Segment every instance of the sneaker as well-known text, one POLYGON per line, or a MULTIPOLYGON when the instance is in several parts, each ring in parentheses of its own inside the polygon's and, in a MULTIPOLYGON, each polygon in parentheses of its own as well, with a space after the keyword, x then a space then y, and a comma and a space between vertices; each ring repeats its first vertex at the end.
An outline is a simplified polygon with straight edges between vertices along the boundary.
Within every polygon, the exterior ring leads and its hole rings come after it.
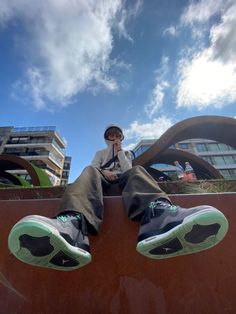
POLYGON ((221 241, 227 232, 228 228, 228 222, 224 215, 220 211, 213 207, 205 205, 194 207, 187 209, 172 205, 169 203, 158 200, 154 202, 151 202, 142 219, 139 234, 137 246, 136 248, 139 253, 153 259, 163 259, 180 255, 184 255, 198 252, 212 247, 221 241))
POLYGON ((69 213, 71 214, 62 214, 52 219, 36 215, 27 216, 14 225, 9 235, 8 244, 10 251, 21 261, 32 265, 68 271, 79 268, 89 263, 91 260, 89 245, 86 228, 86 223, 83 215, 81 214, 69 213))

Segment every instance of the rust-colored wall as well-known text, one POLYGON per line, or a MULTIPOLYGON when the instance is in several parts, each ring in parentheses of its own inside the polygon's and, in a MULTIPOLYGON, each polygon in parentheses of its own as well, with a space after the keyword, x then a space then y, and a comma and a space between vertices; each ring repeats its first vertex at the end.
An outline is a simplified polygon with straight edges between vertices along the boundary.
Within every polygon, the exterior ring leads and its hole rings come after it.
POLYGON ((224 240, 217 246, 201 253, 164 260, 152 260, 138 254, 135 250, 138 227, 137 223, 129 221, 124 212, 121 197, 105 197, 105 217, 99 237, 91 237, 91 249, 93 257, 92 263, 85 267, 71 272, 63 272, 35 267, 22 263, 9 253, 7 246, 7 238, 12 225, 24 216, 33 213, 51 216, 55 214, 59 199, 37 200, 0 200, 0 313, 43 313, 68 313, 91 314, 104 313, 121 314, 125 313, 136 314, 152 313, 185 314, 219 314, 236 312, 236 219, 236 193, 228 194, 171 196, 173 202, 186 206, 197 205, 202 203, 215 205, 224 212, 230 223, 230 229, 224 240))

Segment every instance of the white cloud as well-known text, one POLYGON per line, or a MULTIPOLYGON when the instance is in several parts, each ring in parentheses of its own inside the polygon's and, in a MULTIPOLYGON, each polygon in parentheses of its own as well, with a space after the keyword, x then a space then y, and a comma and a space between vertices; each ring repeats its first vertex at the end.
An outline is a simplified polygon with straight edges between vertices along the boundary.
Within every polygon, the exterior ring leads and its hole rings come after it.
MULTIPOLYGON (((128 10, 125 10, 123 0, 92 0, 88 1, 78 0, 69 1, 65 0, 56 1, 56 0, 35 1, 27 0, 1 0, 0 13, 0 25, 4 26, 11 20, 15 20, 23 26, 28 32, 24 39, 27 43, 27 47, 23 45, 18 48, 27 52, 28 61, 24 80, 19 80, 15 85, 19 90, 28 91, 28 95, 30 95, 34 105, 39 109, 47 107, 50 101, 58 106, 65 106, 73 100, 73 96, 89 88, 96 86, 111 91, 118 89, 118 84, 114 78, 109 75, 110 66, 115 64, 111 59, 110 55, 113 48, 113 30, 119 27, 120 20, 122 19, 124 25, 126 17, 129 18, 130 14, 128 10)), ((125 27, 119 31, 123 36, 128 37, 125 27)), ((141 2, 137 1, 139 7, 141 2)))
POLYGON ((236 4, 226 10, 226 11, 222 17, 222 22, 217 25, 214 25, 211 30, 210 36, 212 44, 212 48, 214 57, 217 58, 226 63, 231 62, 236 62, 236 4))
POLYGON ((181 75, 179 83, 179 88, 177 98, 177 107, 198 107, 200 110, 209 106, 220 107, 224 106, 226 102, 231 102, 236 100, 236 70, 234 65, 230 63, 226 65, 219 61, 211 59, 211 50, 204 50, 201 54, 197 55, 191 60, 182 65, 181 70, 181 75))
POLYGON ((165 94, 165 90, 169 87, 169 85, 167 81, 163 81, 161 82, 156 84, 156 85, 153 90, 151 95, 151 99, 149 103, 145 106, 145 111, 148 116, 151 117, 160 109, 162 108, 165 94))
POLYGON ((221 10, 232 2, 232 0, 201 0, 199 1, 195 1, 191 2, 189 6, 188 5, 181 16, 181 23, 185 25, 192 25, 195 23, 204 23, 208 21, 211 17, 219 13, 221 10))
POLYGON ((193 38, 198 39, 202 39, 208 32, 211 19, 216 16, 220 17, 225 11, 229 7, 234 3, 234 0, 209 0, 207 1, 203 0, 198 1, 192 1, 189 6, 187 6, 180 18, 180 26, 188 26, 190 27, 193 38))
POLYGON ((128 140, 132 140, 137 142, 143 138, 158 138, 169 128, 173 125, 172 121, 164 116, 157 118, 148 123, 142 123, 137 121, 133 121, 130 125, 129 128, 124 130, 125 138, 128 140))
POLYGON ((169 59, 167 56, 163 56, 161 61, 161 65, 160 68, 155 71, 155 79, 156 83, 151 93, 150 100, 148 104, 144 107, 145 112, 148 116, 150 118, 160 109, 162 108, 166 89, 170 86, 167 80, 165 79, 169 70, 169 65, 168 67, 169 59))
POLYGON ((163 35, 169 35, 174 37, 177 36, 178 32, 177 33, 177 28, 175 26, 171 26, 167 28, 163 31, 163 35))
MULTIPOLYGON (((216 1, 216 7, 212 13, 208 8, 214 4, 209 0, 207 12, 201 18, 197 17, 201 21, 205 21, 211 14, 216 13, 218 9, 218 14, 222 14, 220 22, 212 26, 210 30, 210 38, 209 36, 210 46, 193 54, 191 58, 187 57, 179 62, 179 80, 177 98, 177 107, 196 107, 202 109, 211 106, 218 108, 222 107, 236 100, 236 67, 235 63, 236 59, 236 34, 235 30, 236 24, 236 5, 231 6, 226 8, 221 1, 216 1)), ((203 11, 202 6, 206 3, 202 1, 197 4, 201 5, 201 11, 203 11)), ((230 1, 226 1, 228 5, 230 1)))
MULTIPOLYGON (((121 36, 125 37, 126 39, 131 41, 132 43, 133 41, 133 40, 131 36, 127 33, 127 29, 126 25, 127 21, 128 21, 136 17, 140 14, 143 3, 143 1, 142 0, 138 0, 133 4, 131 9, 126 9, 128 8, 123 6, 122 10, 120 12, 119 16, 119 20, 117 24, 117 28, 121 36)), ((130 2, 127 2, 127 6, 129 3, 130 2)))

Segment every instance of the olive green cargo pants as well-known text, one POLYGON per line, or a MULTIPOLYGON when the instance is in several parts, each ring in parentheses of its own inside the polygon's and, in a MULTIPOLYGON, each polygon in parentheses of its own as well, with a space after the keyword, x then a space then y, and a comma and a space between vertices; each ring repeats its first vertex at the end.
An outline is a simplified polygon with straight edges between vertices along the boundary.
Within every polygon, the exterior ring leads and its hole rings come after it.
MULTIPOLYGON (((101 223, 103 219, 104 210, 103 203, 103 191, 115 182, 109 181, 105 178, 100 170, 92 166, 87 166, 74 183, 67 187, 62 199, 60 206, 60 212, 67 211, 75 211, 83 214, 89 224, 88 227, 89 232, 93 234, 97 234, 101 223)), ((169 200, 168 196, 162 191, 155 180, 147 172, 142 166, 135 166, 119 176, 119 178, 116 182, 120 187, 122 191, 122 197, 128 217, 132 220, 140 220, 144 211, 148 206, 150 202, 162 198, 169 200)))

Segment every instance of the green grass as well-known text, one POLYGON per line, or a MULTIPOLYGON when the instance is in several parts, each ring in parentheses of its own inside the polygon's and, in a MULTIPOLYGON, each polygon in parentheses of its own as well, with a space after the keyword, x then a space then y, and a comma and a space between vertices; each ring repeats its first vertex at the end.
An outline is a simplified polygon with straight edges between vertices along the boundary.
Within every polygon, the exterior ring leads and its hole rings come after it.
POLYGON ((192 182, 178 181, 160 182, 159 184, 162 189, 168 194, 188 194, 209 193, 213 193, 232 192, 236 192, 236 179, 235 181, 229 180, 200 180, 198 181, 192 182))

